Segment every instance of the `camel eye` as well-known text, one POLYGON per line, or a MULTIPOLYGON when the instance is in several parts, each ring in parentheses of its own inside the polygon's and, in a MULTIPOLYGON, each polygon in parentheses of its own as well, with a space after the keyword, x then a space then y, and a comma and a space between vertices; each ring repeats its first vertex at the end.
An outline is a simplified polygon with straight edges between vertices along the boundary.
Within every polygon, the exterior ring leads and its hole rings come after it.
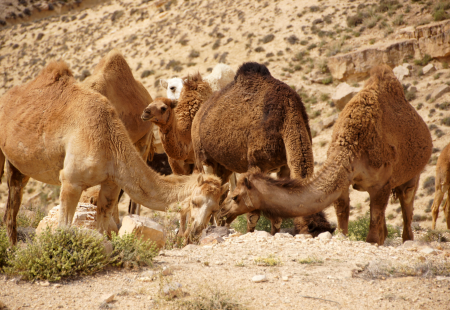
POLYGON ((173 86, 171 87, 170 88, 171 91, 175 91, 176 87, 173 86))
POLYGON ((165 107, 163 107, 161 108, 162 112, 164 112, 168 109, 165 107))
POLYGON ((232 200, 237 201, 238 196, 237 195, 233 197, 232 196, 232 200))

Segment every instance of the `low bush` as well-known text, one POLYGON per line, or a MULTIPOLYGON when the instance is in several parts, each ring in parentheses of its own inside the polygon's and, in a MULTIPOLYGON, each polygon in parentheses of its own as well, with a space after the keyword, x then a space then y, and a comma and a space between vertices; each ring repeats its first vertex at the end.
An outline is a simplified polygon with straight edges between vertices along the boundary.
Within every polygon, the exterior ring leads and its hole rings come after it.
POLYGON ((421 239, 426 242, 434 242, 432 241, 441 242, 447 242, 449 241, 447 237, 446 238, 445 233, 450 233, 450 231, 449 230, 445 231, 435 230, 429 230, 421 239))
POLYGON ((158 251, 156 246, 153 242, 149 241, 144 241, 138 238, 133 234, 126 234, 121 237, 117 235, 113 232, 111 237, 111 241, 113 246, 113 250, 110 260, 112 264, 116 266, 133 267, 145 266, 146 265, 151 266, 154 257, 158 255, 158 251))
MULTIPOLYGON (((241 215, 236 218, 231 225, 232 228, 241 233, 244 234, 247 232, 247 222, 246 215, 241 215)), ((254 230, 271 232, 271 223, 269 219, 268 219, 263 215, 262 214, 255 228, 256 229, 254 230)), ((293 220, 294 219, 284 219, 282 223, 281 228, 290 228, 294 227, 293 220)))
MULTIPOLYGON (((363 216, 354 221, 349 221, 348 232, 348 236, 350 240, 359 241, 365 241, 369 231, 370 221, 370 217, 369 212, 363 216)), ((387 224, 388 235, 387 238, 394 238, 400 236, 400 230, 392 225, 387 224)))
POLYGON ((6 265, 7 261, 8 253, 9 243, 6 231, 6 227, 0 226, 0 272, 2 271, 2 267, 6 265))

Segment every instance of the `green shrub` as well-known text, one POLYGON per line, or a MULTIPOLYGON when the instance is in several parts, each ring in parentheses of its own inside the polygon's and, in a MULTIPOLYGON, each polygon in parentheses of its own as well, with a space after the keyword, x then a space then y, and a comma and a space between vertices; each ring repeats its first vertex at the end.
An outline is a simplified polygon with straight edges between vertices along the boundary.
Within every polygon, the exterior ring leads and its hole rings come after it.
POLYGON ((356 14, 358 15, 355 15, 347 17, 347 26, 350 27, 356 27, 358 25, 363 23, 363 19, 361 15, 360 14, 356 14))
POLYGON ((158 251, 156 246, 153 242, 149 241, 143 241, 142 239, 138 239, 135 234, 125 234, 124 236, 120 237, 113 232, 112 233, 111 240, 113 247, 113 251, 111 255, 111 263, 116 266, 135 267, 146 265, 152 266, 153 258, 158 255, 158 251))
POLYGON ((265 36, 260 40, 265 44, 268 43, 274 40, 275 36, 273 34, 270 34, 265 36))
MULTIPOLYGON (((359 241, 365 241, 369 231, 370 223, 370 216, 368 211, 365 216, 361 217, 354 221, 349 221, 348 232, 348 236, 350 240, 359 241)), ((400 230, 392 225, 387 224, 388 235, 387 238, 394 238, 400 235, 400 230)))
MULTIPOLYGON (((422 59, 418 59, 414 60, 414 64, 416 65, 425 66, 432 60, 432 58, 429 54, 425 54, 423 58, 422 59)), ((422 73, 423 75, 423 72, 422 73)))
MULTIPOLYGON (((244 234, 247 232, 247 220, 246 215, 241 215, 236 218, 231 225, 232 228, 241 233, 244 234)), ((271 232, 271 223, 269 219, 268 219, 263 215, 261 215, 255 228, 256 229, 254 230, 271 232)), ((294 226, 293 221, 293 219, 284 219, 282 223, 281 228, 291 228, 294 226)))
POLYGON ((2 267, 6 265, 7 261, 8 252, 7 251, 9 247, 9 241, 7 236, 6 227, 0 226, 0 273, 2 269, 2 267))
POLYGON ((434 21, 440 21, 445 20, 450 18, 450 15, 445 11, 449 9, 450 9, 450 1, 446 0, 447 1, 439 1, 439 3, 435 6, 434 11, 432 14, 433 16, 434 21))
POLYGON ((191 51, 188 57, 191 58, 196 58, 200 56, 200 52, 199 52, 195 50, 191 50, 191 51))
POLYGON ((445 232, 450 232, 450 231, 430 230, 422 237, 423 242, 424 241, 429 242, 437 241, 435 242, 447 242, 449 241, 444 235, 445 232))
POLYGON ((104 266, 108 264, 108 258, 105 254, 104 237, 95 232, 72 227, 70 228, 59 228, 53 233, 48 229, 28 243, 26 247, 20 248, 11 256, 8 262, 9 267, 4 268, 8 273, 21 275, 26 280, 41 280, 57 281, 62 278, 71 276, 91 274, 101 270, 104 266))

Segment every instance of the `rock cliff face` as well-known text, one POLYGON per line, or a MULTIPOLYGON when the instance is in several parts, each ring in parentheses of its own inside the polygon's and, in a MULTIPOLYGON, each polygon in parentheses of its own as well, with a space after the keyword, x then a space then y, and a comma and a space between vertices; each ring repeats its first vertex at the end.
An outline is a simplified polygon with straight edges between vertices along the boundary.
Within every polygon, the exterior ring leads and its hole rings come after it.
POLYGON ((400 65, 405 57, 412 57, 418 59, 422 58, 426 53, 433 58, 443 58, 450 57, 450 21, 445 21, 417 27, 408 27, 401 30, 396 37, 398 41, 376 45, 368 47, 346 54, 330 57, 328 61, 328 66, 333 77, 333 79, 343 81, 358 81, 367 77, 372 67, 381 63, 387 64, 392 67, 400 65))

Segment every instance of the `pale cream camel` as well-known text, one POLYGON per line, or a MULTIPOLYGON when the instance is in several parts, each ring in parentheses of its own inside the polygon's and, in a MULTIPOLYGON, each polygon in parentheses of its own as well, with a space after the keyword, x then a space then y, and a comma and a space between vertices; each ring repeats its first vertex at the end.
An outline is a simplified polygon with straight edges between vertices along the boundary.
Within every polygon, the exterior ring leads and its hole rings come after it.
POLYGON ((101 185, 97 202, 98 210, 97 224, 100 231, 105 231, 120 189, 124 189, 134 201, 155 210, 164 211, 169 204, 186 199, 195 191, 203 198, 202 203, 208 204, 207 209, 218 209, 219 197, 221 193, 220 180, 216 177, 208 175, 176 176, 163 177, 149 168, 136 150, 117 112, 106 98, 85 85, 76 82, 67 65, 63 62, 53 62, 41 71, 37 78, 27 84, 12 88, 0 100, 0 151, 6 158, 7 179, 9 191, 5 217, 9 238, 13 244, 17 241, 16 226, 16 217, 20 207, 23 189, 30 177, 42 182, 52 184, 61 184, 59 225, 70 225, 82 191, 97 184, 101 185))
POLYGON ((328 157, 323 167, 312 180, 305 182, 300 180, 276 181, 260 173, 243 175, 234 191, 229 195, 224 203, 225 213, 234 213, 238 210, 252 211, 259 210, 272 216, 287 217, 304 216, 319 212, 334 202, 338 219, 338 228, 346 234, 348 230, 349 208, 349 193, 348 189, 351 184, 355 190, 370 192, 370 225, 367 242, 383 244, 387 234, 385 219, 385 211, 391 191, 399 198, 402 209, 404 223, 403 240, 414 240, 411 225, 415 193, 421 172, 427 163, 431 154, 432 144, 430 133, 424 121, 405 98, 402 86, 388 66, 380 66, 372 70, 372 75, 363 89, 349 102, 341 113, 334 127, 331 144, 328 153, 328 157))
POLYGON ((445 203, 443 208, 445 217, 447 224, 447 229, 450 229, 450 201, 449 203, 450 193, 450 144, 448 144, 443 150, 440 155, 437 162, 436 168, 435 191, 435 196, 432 207, 432 229, 436 229, 436 221, 438 217, 439 212, 439 208, 441 204, 445 194, 447 191, 447 199, 445 203))

